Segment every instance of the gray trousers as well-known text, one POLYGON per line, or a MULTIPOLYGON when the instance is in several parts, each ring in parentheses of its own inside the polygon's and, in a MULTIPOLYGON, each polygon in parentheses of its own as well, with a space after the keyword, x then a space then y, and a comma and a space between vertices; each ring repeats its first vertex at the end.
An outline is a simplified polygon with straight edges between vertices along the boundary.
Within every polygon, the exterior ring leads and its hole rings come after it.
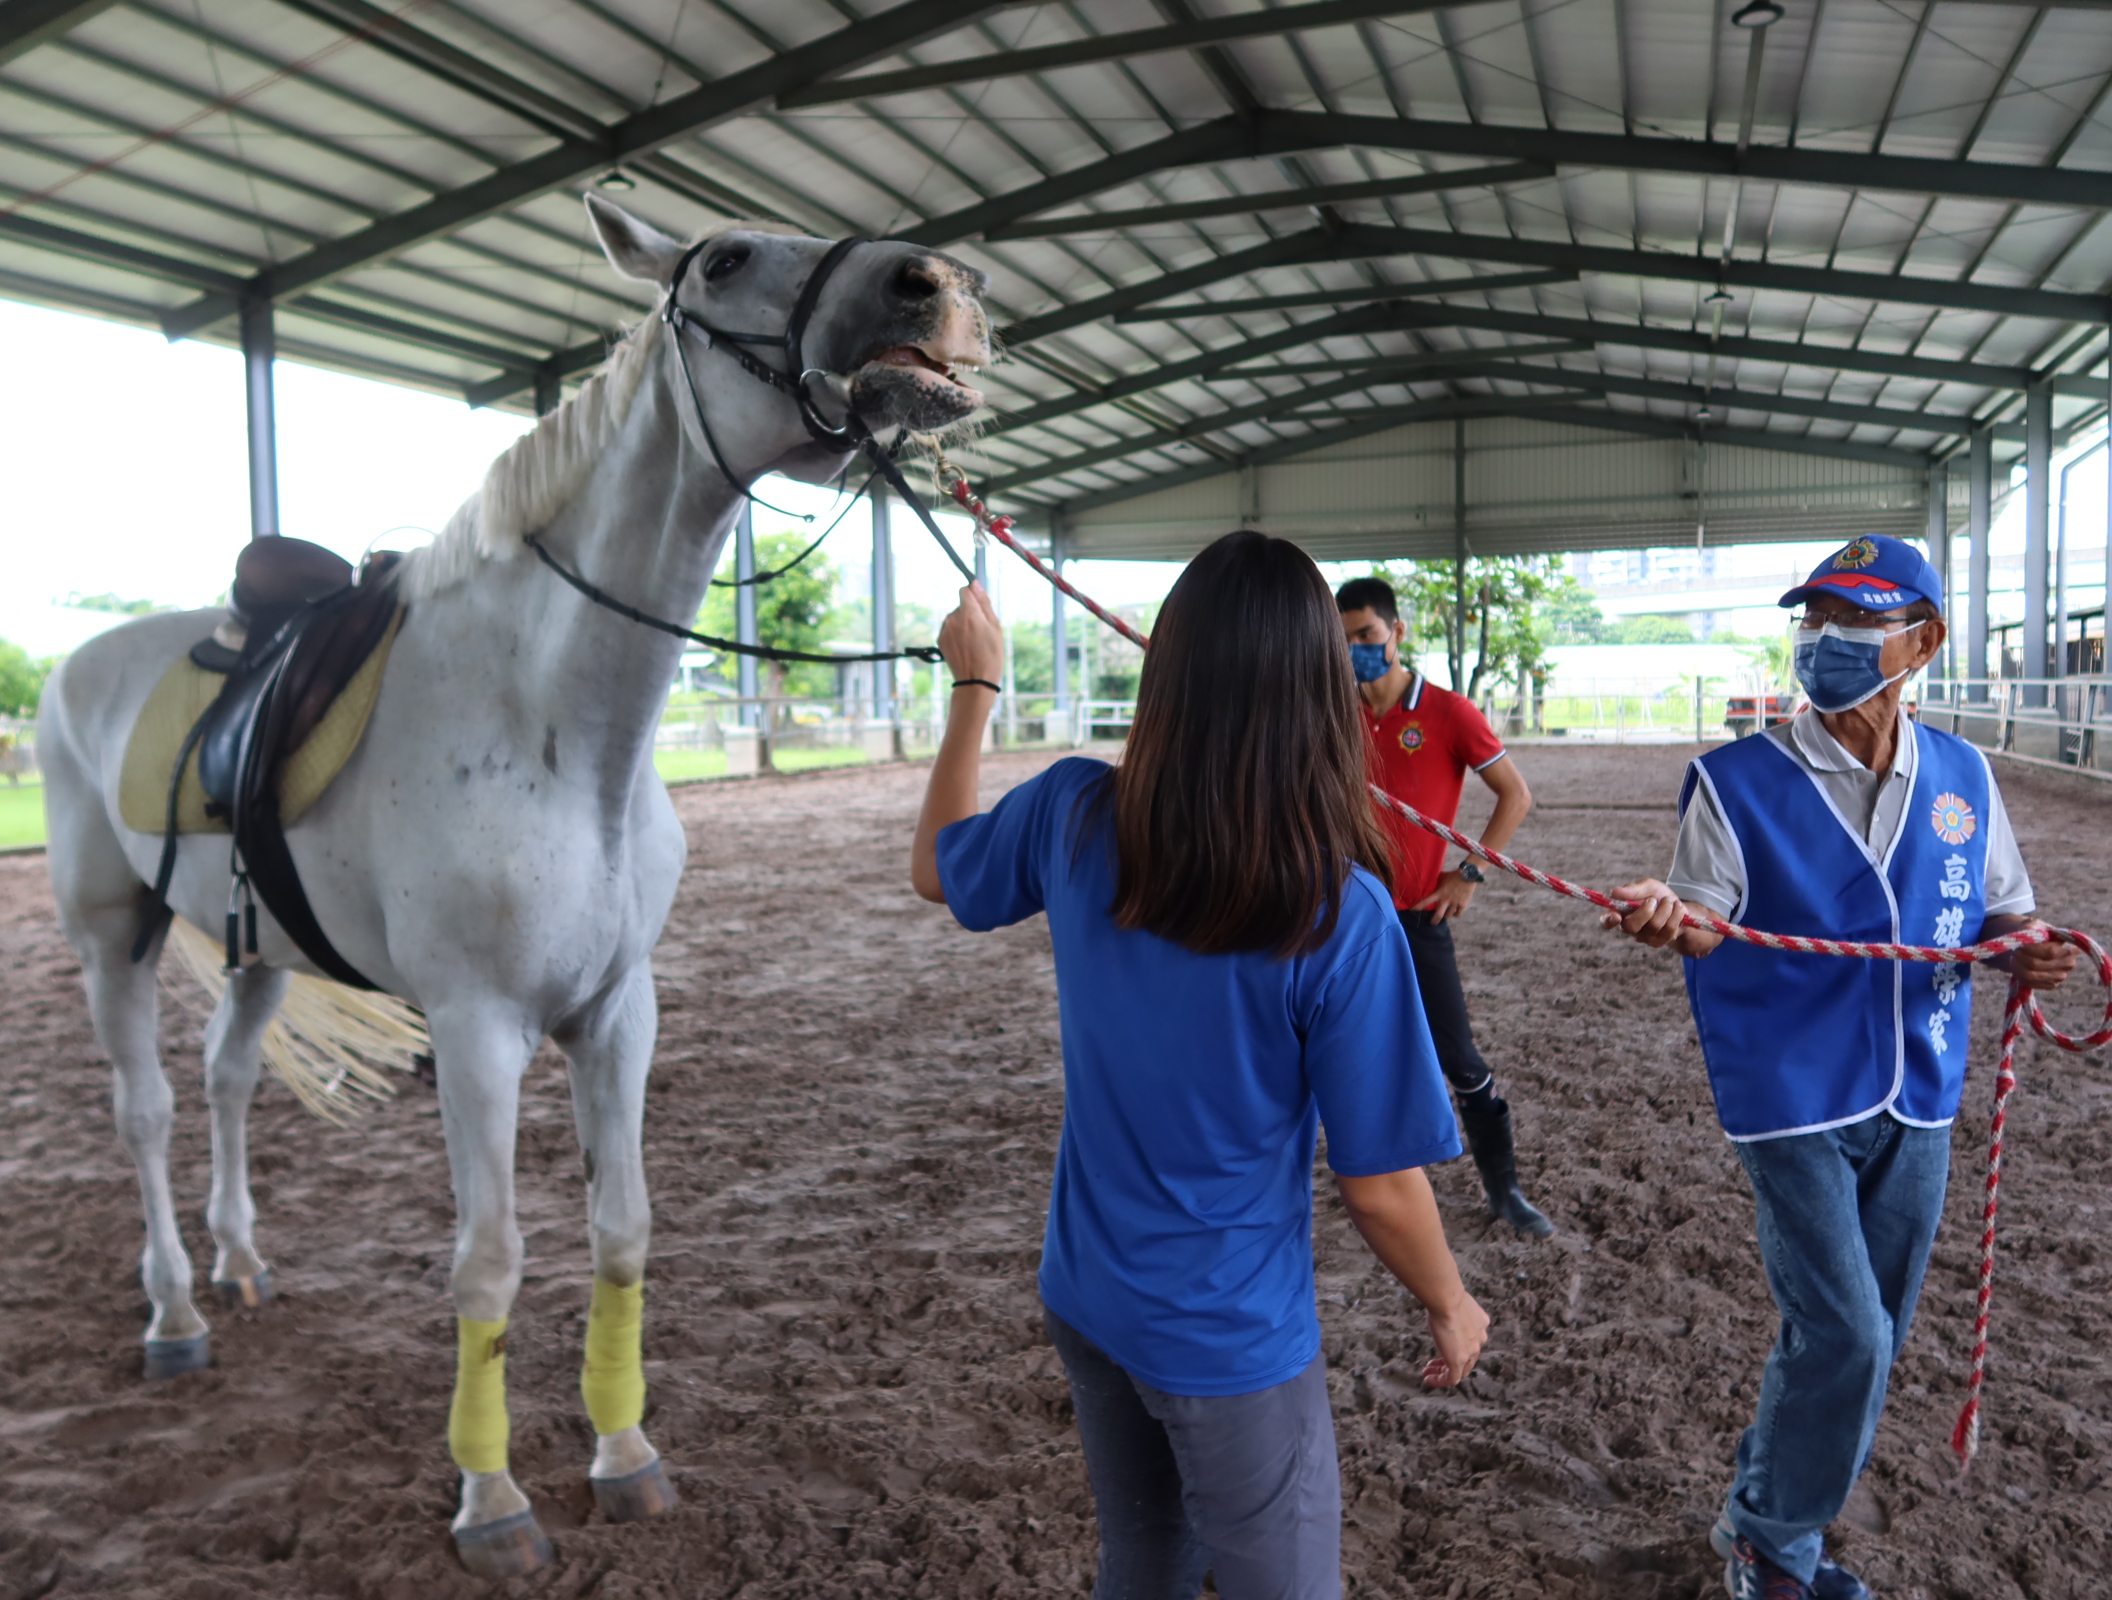
POLYGON ((1223 1600, 1340 1600, 1340 1476, 1323 1358, 1317 1357, 1297 1378, 1255 1393, 1215 1397, 1172 1396, 1133 1377, 1046 1307, 1045 1327, 1066 1369, 1096 1505, 1101 1547, 1093 1600, 1194 1600, 1211 1571, 1223 1600))

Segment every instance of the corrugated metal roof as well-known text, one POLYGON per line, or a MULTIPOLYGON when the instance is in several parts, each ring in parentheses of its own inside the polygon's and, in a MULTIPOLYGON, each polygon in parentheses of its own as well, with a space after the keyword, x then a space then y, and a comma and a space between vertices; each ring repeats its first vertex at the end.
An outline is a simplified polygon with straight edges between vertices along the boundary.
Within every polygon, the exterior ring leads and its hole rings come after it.
POLYGON ((991 374, 996 413, 972 460, 1006 504, 1078 512, 1179 475, 1232 474, 1438 409, 1545 415, 1550 404, 1692 435, 1908 469, 1990 422, 2003 455, 2020 445, 2024 384, 2053 382, 2057 429, 2102 413, 2112 280, 2112 6, 1900 0, 1793 0, 1772 28, 1733 26, 1733 0, 1493 0, 1486 4, 1105 0, 1036 5, 729 0, 7 0, 0 4, 0 294, 228 341, 241 299, 272 298, 285 354, 499 404, 525 406, 535 385, 581 373, 646 301, 599 262, 575 196, 595 182, 632 183, 623 201, 677 234, 744 215, 929 241, 989 271, 1011 358, 991 374))

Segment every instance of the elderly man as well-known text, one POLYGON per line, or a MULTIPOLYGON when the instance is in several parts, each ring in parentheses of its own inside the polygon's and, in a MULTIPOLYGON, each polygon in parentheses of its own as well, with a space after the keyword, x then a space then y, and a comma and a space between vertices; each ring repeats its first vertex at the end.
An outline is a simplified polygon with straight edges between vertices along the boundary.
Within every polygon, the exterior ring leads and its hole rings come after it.
MULTIPOLYGON (((1780 601, 1799 606, 1794 663, 1811 706, 1785 725, 1708 752, 1691 765, 1681 796, 1681 825, 1669 881, 1643 880, 1614 891, 1640 908, 1604 920, 1648 946, 1678 950, 1718 1112, 1753 1187, 1761 1255, 1782 1321, 1761 1380, 1755 1420, 1740 1442, 1728 1504, 1712 1535, 1735 1600, 1867 1600, 1869 1589, 1825 1556, 1822 1537, 1869 1460, 1893 1365, 1910 1323, 1944 1201, 1950 1138, 1966 1068, 1971 976, 1959 968, 1771 952, 1679 924, 1682 905, 1770 931, 1853 940, 1956 946, 2032 925, 2033 893, 1986 758, 1965 740, 1916 725, 1900 712, 1901 685, 1936 656, 1945 636, 1939 580, 1913 546, 1878 535, 1850 541, 1780 601)), ((2033 945, 1995 963, 2037 989, 2059 985, 2077 959, 2071 946, 2033 945)))

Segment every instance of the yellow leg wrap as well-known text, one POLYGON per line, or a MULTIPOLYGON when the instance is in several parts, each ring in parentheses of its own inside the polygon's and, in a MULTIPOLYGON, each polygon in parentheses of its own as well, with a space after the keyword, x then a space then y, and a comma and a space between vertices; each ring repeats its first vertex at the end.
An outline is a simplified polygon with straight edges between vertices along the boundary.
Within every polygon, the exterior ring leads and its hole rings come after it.
POLYGON ((620 1287, 597 1278, 594 1283, 580 1387, 586 1409, 597 1434, 610 1434, 638 1425, 643 1415, 645 1389, 641 1353, 643 1283, 620 1287))
POLYGON ((484 1473, 503 1471, 508 1467, 509 1426, 505 1390, 505 1319, 487 1322, 458 1317, 458 1371, 449 1420, 449 1442, 452 1459, 463 1470, 484 1473))

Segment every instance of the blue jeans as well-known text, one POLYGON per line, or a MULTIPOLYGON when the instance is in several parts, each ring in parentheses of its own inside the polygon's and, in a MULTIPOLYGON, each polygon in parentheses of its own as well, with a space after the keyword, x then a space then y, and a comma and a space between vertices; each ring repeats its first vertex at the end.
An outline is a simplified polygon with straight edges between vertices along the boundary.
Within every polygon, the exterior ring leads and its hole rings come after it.
POLYGON ((1093 1600, 1194 1600, 1210 1571, 1224 1600, 1340 1600, 1340 1475, 1323 1358, 1317 1356, 1298 1377, 1255 1393, 1212 1397, 1173 1396, 1135 1379, 1079 1332, 1045 1309, 1045 1327, 1066 1368, 1095 1502, 1101 1543, 1093 1600))
POLYGON ((1808 1584, 1823 1552, 1822 1531, 1837 1516, 1869 1459, 1886 1397, 1889 1372, 1907 1336, 1942 1209, 1949 1167, 1950 1129, 1912 1128, 1882 1113, 1842 1128, 1736 1145, 1755 1194, 1759 1245, 1782 1325, 1761 1381, 1755 1420, 1740 1442, 1728 1512, 1733 1525, 1762 1555, 1808 1584))

